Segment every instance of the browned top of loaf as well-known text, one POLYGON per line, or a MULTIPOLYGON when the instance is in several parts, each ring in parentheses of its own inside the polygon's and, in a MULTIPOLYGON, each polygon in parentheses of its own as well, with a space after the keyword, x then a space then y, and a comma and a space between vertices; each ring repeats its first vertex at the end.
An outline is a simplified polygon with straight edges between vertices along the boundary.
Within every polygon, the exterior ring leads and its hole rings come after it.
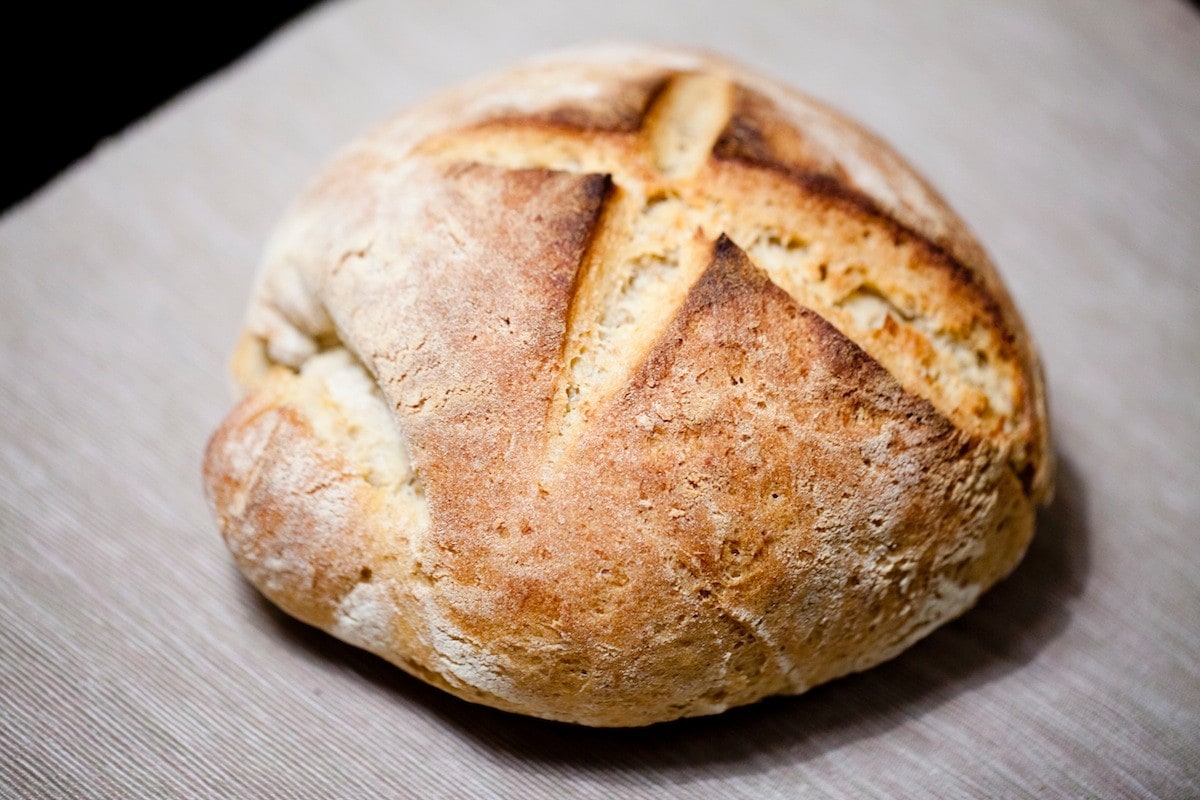
MULTIPOLYGON (((383 246, 384 207, 400 188, 415 197, 413 169, 439 165, 437 180, 457 180, 466 164, 565 171, 599 192, 594 176, 612 174, 621 190, 635 187, 648 208, 665 198, 692 206, 685 223, 703 228, 706 242, 725 232, 799 302, 811 307, 886 367, 907 389, 928 400, 959 427, 1001 443, 1034 498, 1047 493, 1049 476, 1040 367, 1021 321, 991 263, 957 214, 885 144, 828 108, 727 62, 691 53, 621 62, 618 50, 610 59, 540 66, 463 88, 380 130, 343 155, 299 205, 275 244, 291 256, 268 261, 267 284, 292 284, 286 292, 259 293, 269 312, 252 314, 251 327, 266 338, 282 323, 315 340, 332 333, 321 284, 327 265, 362 255, 368 240, 383 246), (673 155, 655 150, 690 135, 681 157, 689 174, 663 175, 673 155)), ((582 207, 569 223, 600 244, 623 231, 610 231, 592 206, 582 207)), ((616 217, 628 191, 606 197, 607 218, 616 217)), ((492 177, 517 194, 521 181, 507 170, 492 177)), ((670 310, 663 309, 652 322, 664 323, 670 310)), ((504 231, 484 232, 503 243, 504 231)))
MULTIPOLYGON (((912 618, 908 630, 873 630, 844 579, 883 541, 913 548, 916 579, 990 583, 1012 564, 1012 547, 989 564, 966 560, 955 541, 975 541, 1049 491, 1051 475, 1040 369, 1026 332, 992 265, 957 215, 886 146, 834 111, 727 62, 697 54, 613 50, 472 84, 383 127, 342 155, 295 207, 275 239, 250 317, 249 332, 266 358, 239 360, 239 380, 253 388, 268 383, 272 364, 296 370, 321 351, 344 346, 377 381, 406 450, 407 483, 422 506, 423 530, 371 535, 403 542, 405 568, 424 582, 412 602, 437 618, 415 636, 442 655, 444 680, 493 693, 514 708, 527 695, 555 709, 555 696, 579 694, 593 676, 642 682, 647 696, 693 698, 711 677, 702 663, 689 673, 690 643, 703 636, 740 641, 747 697, 797 689, 876 660, 931 619, 912 618), (853 638, 800 669, 822 615, 836 617, 842 607, 853 638), (513 678, 525 660, 533 671, 548 648, 558 650, 555 679, 513 678), (448 638, 486 653, 456 667, 448 638), (604 661, 643 652, 654 654, 626 671, 604 661), (811 625, 797 623, 797 608, 811 611, 811 625), (854 531, 840 544, 824 534, 854 531)), ((336 467, 365 485, 375 480, 369 468, 349 462, 336 467)), ((862 595, 884 604, 882 582, 863 575, 862 595)), ((726 686, 712 704, 737 702, 738 686, 726 686)))

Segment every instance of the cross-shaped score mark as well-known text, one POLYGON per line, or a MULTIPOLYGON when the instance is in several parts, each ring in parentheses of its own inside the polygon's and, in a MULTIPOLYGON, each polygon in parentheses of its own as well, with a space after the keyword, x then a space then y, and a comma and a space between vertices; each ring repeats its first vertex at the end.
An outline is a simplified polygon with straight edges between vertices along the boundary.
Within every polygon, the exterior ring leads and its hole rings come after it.
MULTIPOLYGON (((1011 425, 1016 389, 1011 367, 980 359, 990 332, 973 329, 970 342, 952 334, 935 310, 939 303, 914 301, 912 288, 896 293, 895 266, 915 260, 913 243, 872 235, 871 225, 813 197, 797 184, 752 164, 714 158, 714 147, 734 116, 737 85, 720 75, 684 73, 670 79, 647 110, 636 133, 581 130, 510 118, 440 136, 422 145, 421 151, 446 162, 476 162, 513 169, 541 169, 612 176, 613 185, 583 261, 568 312, 562 365, 548 412, 543 481, 553 481, 555 466, 574 443, 594 410, 619 391, 673 318, 709 262, 714 242, 724 233, 795 300, 824 317, 900 379, 904 387, 926 398, 961 426, 971 429, 1011 425), (957 381, 939 381, 942 373, 957 375, 957 381)), ((937 289, 927 282, 919 290, 928 293, 937 289)), ((907 279, 919 283, 921 276, 910 271, 907 279)))

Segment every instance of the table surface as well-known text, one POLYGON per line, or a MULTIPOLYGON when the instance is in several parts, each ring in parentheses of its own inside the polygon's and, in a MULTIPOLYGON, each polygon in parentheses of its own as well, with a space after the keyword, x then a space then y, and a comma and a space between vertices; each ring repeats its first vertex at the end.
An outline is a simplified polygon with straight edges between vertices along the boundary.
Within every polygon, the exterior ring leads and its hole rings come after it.
POLYGON ((1021 796, 1185 797, 1200 794, 1200 110, 1200 15, 1180 2, 832 3, 603 2, 583 5, 520 0, 504 4, 354 2, 324 6, 284 30, 261 49, 130 129, 0 221, 0 739, 0 794, 44 796, 782 797, 1021 796), (292 195, 341 142, 437 88, 546 48, 602 38, 703 44, 765 70, 841 107, 889 139, 938 185, 993 253, 1043 352, 1049 382, 1060 488, 1024 564, 971 611, 888 664, 808 693, 709 718, 629 731, 597 731, 524 719, 459 702, 274 611, 236 573, 202 499, 198 467, 205 439, 231 403, 225 367, 265 237, 292 195))

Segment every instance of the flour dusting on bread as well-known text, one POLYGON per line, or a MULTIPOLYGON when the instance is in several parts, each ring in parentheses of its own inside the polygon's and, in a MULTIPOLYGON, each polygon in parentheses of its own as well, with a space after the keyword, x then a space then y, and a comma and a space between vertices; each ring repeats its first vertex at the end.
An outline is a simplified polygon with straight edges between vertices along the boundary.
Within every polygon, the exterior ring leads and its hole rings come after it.
POLYGON ((1033 533, 1034 508, 1051 492, 1053 469, 1040 364, 1020 317, 984 251, 942 199, 888 146, 842 115, 744 67, 702 53, 614 45, 545 57, 444 93, 381 126, 345 150, 295 203, 269 246, 233 370, 246 395, 212 438, 205 462, 206 488, 227 543, 247 577, 284 610, 465 699, 536 716, 599 726, 639 725, 722 710, 776 694, 792 694, 891 657, 969 607, 1018 563, 1033 533))

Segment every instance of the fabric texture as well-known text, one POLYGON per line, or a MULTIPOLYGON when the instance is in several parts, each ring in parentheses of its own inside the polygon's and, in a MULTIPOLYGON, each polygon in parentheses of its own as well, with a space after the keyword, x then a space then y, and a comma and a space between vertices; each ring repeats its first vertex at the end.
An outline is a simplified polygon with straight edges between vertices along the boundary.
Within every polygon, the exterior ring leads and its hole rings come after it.
POLYGON ((465 797, 1191 797, 1200 794, 1200 274, 1200 15, 1180 2, 1094 3, 819 3, 611 2, 579 6, 552 2, 393 4, 380 1, 328 4, 288 27, 264 46, 106 145, 0 221, 0 742, 0 797, 465 797), (1048 377, 1059 485, 1024 563, 970 612, 887 664, 807 693, 711 717, 634 730, 591 730, 518 717, 463 703, 275 611, 236 572, 205 506, 198 476, 203 444, 231 402, 226 366, 266 236, 290 199, 340 144, 436 89, 550 48, 606 38, 706 46, 773 75, 850 113, 889 140, 942 190, 993 255, 1040 348, 1048 377))

